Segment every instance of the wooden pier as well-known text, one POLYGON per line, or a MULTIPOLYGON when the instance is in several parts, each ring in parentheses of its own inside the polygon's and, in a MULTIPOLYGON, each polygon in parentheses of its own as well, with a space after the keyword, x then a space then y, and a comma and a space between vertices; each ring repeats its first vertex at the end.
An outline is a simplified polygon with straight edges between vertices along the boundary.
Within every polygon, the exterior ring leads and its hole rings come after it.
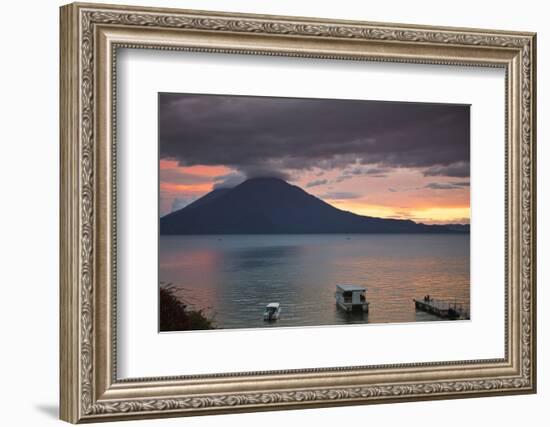
POLYGON ((469 312, 464 308, 464 304, 460 302, 449 300, 441 300, 430 298, 425 298, 421 299, 413 299, 416 309, 422 311, 435 315, 442 318, 453 320, 465 320, 469 319, 469 312))

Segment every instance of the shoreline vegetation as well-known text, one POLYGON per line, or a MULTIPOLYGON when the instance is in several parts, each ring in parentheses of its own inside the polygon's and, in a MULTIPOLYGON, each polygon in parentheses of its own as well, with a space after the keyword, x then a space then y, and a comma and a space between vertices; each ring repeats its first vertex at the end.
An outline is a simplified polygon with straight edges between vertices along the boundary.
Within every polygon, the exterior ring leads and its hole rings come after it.
POLYGON ((177 331, 216 329, 216 324, 213 318, 209 317, 204 314, 203 309, 189 309, 190 305, 182 296, 178 294, 180 290, 175 287, 171 284, 160 283, 159 290, 160 332, 177 331))

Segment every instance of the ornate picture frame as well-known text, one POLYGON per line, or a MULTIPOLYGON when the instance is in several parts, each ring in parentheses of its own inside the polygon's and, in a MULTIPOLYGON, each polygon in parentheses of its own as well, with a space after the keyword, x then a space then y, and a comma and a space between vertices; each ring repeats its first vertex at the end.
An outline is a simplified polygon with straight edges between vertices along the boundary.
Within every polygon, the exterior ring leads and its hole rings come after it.
POLYGON ((530 393, 536 392, 536 210, 535 151, 536 35, 532 33, 344 21, 76 3, 61 7, 61 28, 60 133, 61 137, 60 302, 60 418, 71 423, 314 407, 530 393), (496 67, 506 70, 505 102, 506 106, 505 225, 505 330, 504 357, 499 359, 302 369, 267 372, 224 373, 192 376, 122 379, 117 378, 116 290, 117 246, 116 223, 116 61, 119 48, 172 50, 349 60, 496 67))

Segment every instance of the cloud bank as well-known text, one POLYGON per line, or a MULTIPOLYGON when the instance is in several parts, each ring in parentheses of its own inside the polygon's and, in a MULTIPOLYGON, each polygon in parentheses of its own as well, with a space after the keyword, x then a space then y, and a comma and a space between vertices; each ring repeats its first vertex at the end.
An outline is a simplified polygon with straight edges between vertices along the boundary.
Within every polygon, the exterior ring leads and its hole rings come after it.
POLYGON ((208 165, 226 165, 235 169, 244 177, 272 176, 288 179, 295 173, 316 168, 326 171, 337 168, 350 168, 342 177, 363 174, 382 177, 389 169, 398 167, 420 168, 426 176, 469 177, 470 143, 469 106, 462 105, 341 100, 280 98, 216 95, 197 95, 160 93, 159 98, 160 158, 177 160, 181 166, 208 165))

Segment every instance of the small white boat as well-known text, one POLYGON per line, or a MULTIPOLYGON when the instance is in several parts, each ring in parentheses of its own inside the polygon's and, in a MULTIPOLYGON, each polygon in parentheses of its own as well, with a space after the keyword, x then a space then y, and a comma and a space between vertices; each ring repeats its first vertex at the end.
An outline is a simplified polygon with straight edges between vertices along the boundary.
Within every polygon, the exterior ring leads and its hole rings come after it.
POLYGON ((366 299, 366 293, 367 289, 365 287, 348 284, 340 284, 336 286, 336 291, 335 295, 337 306, 342 309, 348 312, 355 310, 360 310, 367 313, 370 305, 366 299))
POLYGON ((280 303, 276 302, 273 302, 268 304, 265 308, 264 315, 264 320, 267 321, 274 321, 279 319, 281 311, 280 303))

